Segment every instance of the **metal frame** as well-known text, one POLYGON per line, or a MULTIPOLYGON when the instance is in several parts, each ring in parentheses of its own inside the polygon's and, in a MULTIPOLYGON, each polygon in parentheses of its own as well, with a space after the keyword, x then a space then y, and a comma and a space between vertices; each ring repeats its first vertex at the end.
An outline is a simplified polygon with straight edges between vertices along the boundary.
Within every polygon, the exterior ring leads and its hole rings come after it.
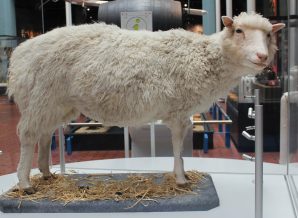
POLYGON ((259 98, 259 89, 255 90, 255 218, 262 218, 263 216, 263 107, 264 106, 260 105, 259 98))
POLYGON ((242 132, 242 135, 249 140, 255 141, 255 158, 249 156, 244 154, 243 157, 244 159, 252 161, 255 161, 255 218, 262 218, 263 216, 263 107, 264 106, 260 105, 259 91, 257 88, 254 93, 254 96, 245 96, 250 98, 254 98, 254 103, 255 111, 252 110, 252 108, 249 108, 248 113, 248 117, 252 119, 255 119, 255 125, 254 127, 250 126, 246 127, 246 130, 250 130, 255 129, 255 136, 251 135, 245 131, 242 132))

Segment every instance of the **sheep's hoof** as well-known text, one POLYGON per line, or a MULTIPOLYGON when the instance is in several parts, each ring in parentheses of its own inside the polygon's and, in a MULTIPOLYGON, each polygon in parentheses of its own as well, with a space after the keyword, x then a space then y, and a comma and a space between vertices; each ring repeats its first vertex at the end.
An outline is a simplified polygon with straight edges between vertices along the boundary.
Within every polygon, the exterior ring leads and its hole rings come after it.
POLYGON ((176 178, 176 184, 181 187, 188 185, 187 184, 187 180, 184 178, 176 178))
POLYGON ((25 188, 23 189, 24 193, 26 193, 28 195, 34 194, 36 191, 33 187, 27 187, 29 188, 25 188))
POLYGON ((45 180, 48 180, 52 178, 56 178, 54 174, 50 173, 49 175, 44 175, 41 177, 45 180))
POLYGON ((190 179, 188 175, 186 174, 184 174, 184 177, 177 177, 176 175, 176 184, 180 187, 185 187, 188 183, 189 180, 190 182, 190 179))
POLYGON ((187 187, 188 183, 189 182, 184 182, 186 183, 176 183, 178 187, 185 188, 183 187, 187 187))

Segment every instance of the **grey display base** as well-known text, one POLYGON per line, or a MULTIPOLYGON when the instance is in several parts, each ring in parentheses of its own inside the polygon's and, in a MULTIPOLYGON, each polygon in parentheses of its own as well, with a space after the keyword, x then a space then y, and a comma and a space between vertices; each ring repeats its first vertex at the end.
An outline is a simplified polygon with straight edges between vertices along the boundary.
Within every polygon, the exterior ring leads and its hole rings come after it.
MULTIPOLYGON (((49 200, 41 200, 36 202, 24 200, 20 203, 20 199, 14 199, 8 198, 2 195, 0 198, 0 210, 5 213, 71 213, 69 212, 77 213, 100 212, 155 212, 178 211, 206 211, 219 206, 219 199, 211 177, 210 175, 206 175, 206 179, 199 184, 199 188, 193 191, 198 192, 198 195, 189 194, 181 195, 165 199, 155 199, 159 202, 145 202, 149 204, 146 206, 139 204, 131 208, 126 209, 134 204, 137 200, 126 200, 117 202, 113 200, 80 201, 71 202, 65 205, 60 202, 53 202, 49 200)), ((84 186, 84 178, 89 175, 84 174, 80 175, 73 175, 80 178, 79 186, 84 186)), ((113 174, 113 179, 122 179, 132 174, 113 174)), ((144 176, 149 174, 137 174, 144 176)))

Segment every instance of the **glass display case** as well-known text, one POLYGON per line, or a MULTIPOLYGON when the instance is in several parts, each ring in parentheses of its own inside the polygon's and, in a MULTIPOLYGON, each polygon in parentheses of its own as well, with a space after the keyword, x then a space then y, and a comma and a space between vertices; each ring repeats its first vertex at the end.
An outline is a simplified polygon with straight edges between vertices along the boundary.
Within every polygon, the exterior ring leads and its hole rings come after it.
MULTIPOLYGON (((283 22, 287 27, 278 33, 277 38, 279 50, 272 66, 259 75, 243 77, 239 86, 230 92, 225 103, 220 104, 232 121, 230 125, 229 133, 233 142, 231 146, 217 146, 224 143, 224 139, 216 136, 227 134, 223 131, 219 131, 219 126, 210 125, 212 132, 209 136, 210 149, 206 151, 201 148, 190 148, 190 157, 184 158, 186 170, 195 170, 207 172, 211 175, 220 199, 220 206, 214 210, 197 213, 192 211, 188 213, 188 217, 220 217, 238 217, 249 218, 254 217, 255 185, 255 143, 246 139, 241 133, 246 127, 254 125, 254 121, 248 117, 248 109, 254 106, 254 100, 246 96, 253 96, 255 88, 260 90, 260 102, 263 107, 264 122, 263 137, 264 152, 263 156, 264 160, 264 188, 263 192, 264 218, 286 217, 291 218, 297 217, 298 211, 298 99, 298 6, 297 0, 279 1, 272 1, 266 0, 256 4, 263 8, 259 12, 264 14, 274 22, 283 22), (268 8, 277 3, 276 11, 268 8), (249 160, 242 159, 242 154, 247 155, 249 160)), ((121 134, 117 140, 117 148, 112 151, 98 150, 87 151, 73 148, 74 152, 64 153, 70 135, 60 128, 59 132, 65 139, 61 138, 59 143, 64 144, 60 149, 52 149, 52 171, 57 172, 63 171, 81 173, 155 172, 172 171, 173 163, 171 151, 161 157, 144 157, 134 156, 131 150, 124 153, 124 141, 120 144, 125 130, 121 130, 121 134), (66 161, 65 169, 60 168, 59 161, 66 161), (124 158, 130 156, 134 158, 124 158)), ((17 44, 17 40, 13 38, 0 38, 0 82, 6 82, 8 61, 10 53, 17 44)), ((0 140, 0 150, 3 150, 0 161, 13 165, 15 171, 18 157, 13 154, 9 156, 0 140)), ((2 177, 8 178, 0 186, 0 192, 18 181, 15 174, 5 175, 9 171, 2 171, 2 177)), ((10 146, 19 146, 15 132, 16 121, 14 118, 15 126, 9 130, 10 146)), ((162 213, 162 217, 181 217, 181 214, 162 213)), ((89 13, 87 7, 76 6, 76 11, 89 13)), ((48 6, 55 7, 62 2, 49 1, 48 6)), ((58 131, 56 131, 53 138, 53 145, 58 141, 58 131)), ((89 136, 87 140, 91 140, 95 147, 100 144, 89 136)), ((18 116, 16 106, 9 113, 18 116)), ((112 150, 108 143, 102 140, 102 149, 105 145, 112 150)), ((213 116, 209 114, 204 119, 211 120, 213 116)), ((140 214, 147 217, 156 215, 152 214, 140 214)), ((144 139, 143 134, 137 133, 138 137, 144 139)), ((157 141, 160 136, 161 132, 155 135, 157 141)), ((156 145, 166 143, 158 141, 156 145)), ((7 125, 3 119, 3 126, 7 125)), ((1 96, 0 101, 5 102, 1 96)), ((127 217, 132 215, 127 212, 127 217)), ((112 135, 114 142, 116 137, 112 135)), ((150 155, 150 149, 146 154, 150 155)), ((45 17, 45 22, 49 21, 45 17)), ((252 129, 251 134, 255 134, 252 129)))

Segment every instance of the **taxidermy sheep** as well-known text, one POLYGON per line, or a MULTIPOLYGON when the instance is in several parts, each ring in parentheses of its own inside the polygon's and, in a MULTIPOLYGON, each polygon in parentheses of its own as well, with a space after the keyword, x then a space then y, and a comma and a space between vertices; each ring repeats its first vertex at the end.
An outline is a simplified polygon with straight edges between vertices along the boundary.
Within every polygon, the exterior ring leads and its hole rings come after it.
POLYGON ((171 129, 174 158, 174 170, 177 184, 186 184, 182 155, 184 137, 191 124, 189 117, 197 112, 202 112, 209 108, 211 104, 226 93, 239 82, 241 76, 259 73, 271 62, 277 49, 274 33, 283 28, 284 24, 279 23, 273 25, 265 18, 258 14, 252 13, 242 13, 233 19, 225 16, 221 18, 225 27, 221 32, 208 36, 201 36, 181 29, 177 29, 163 32, 135 31, 124 30, 112 25, 107 25, 103 23, 59 28, 37 37, 26 41, 16 48, 11 58, 8 94, 13 97, 19 108, 21 116, 18 126, 18 133, 21 145, 21 153, 17 172, 19 180, 19 187, 29 193, 34 192, 29 180, 29 176, 33 158, 35 144, 39 143, 38 162, 39 168, 45 178, 51 176, 49 168, 49 149, 51 136, 56 128, 60 125, 74 119, 81 113, 108 126, 135 126, 161 119, 171 129))

